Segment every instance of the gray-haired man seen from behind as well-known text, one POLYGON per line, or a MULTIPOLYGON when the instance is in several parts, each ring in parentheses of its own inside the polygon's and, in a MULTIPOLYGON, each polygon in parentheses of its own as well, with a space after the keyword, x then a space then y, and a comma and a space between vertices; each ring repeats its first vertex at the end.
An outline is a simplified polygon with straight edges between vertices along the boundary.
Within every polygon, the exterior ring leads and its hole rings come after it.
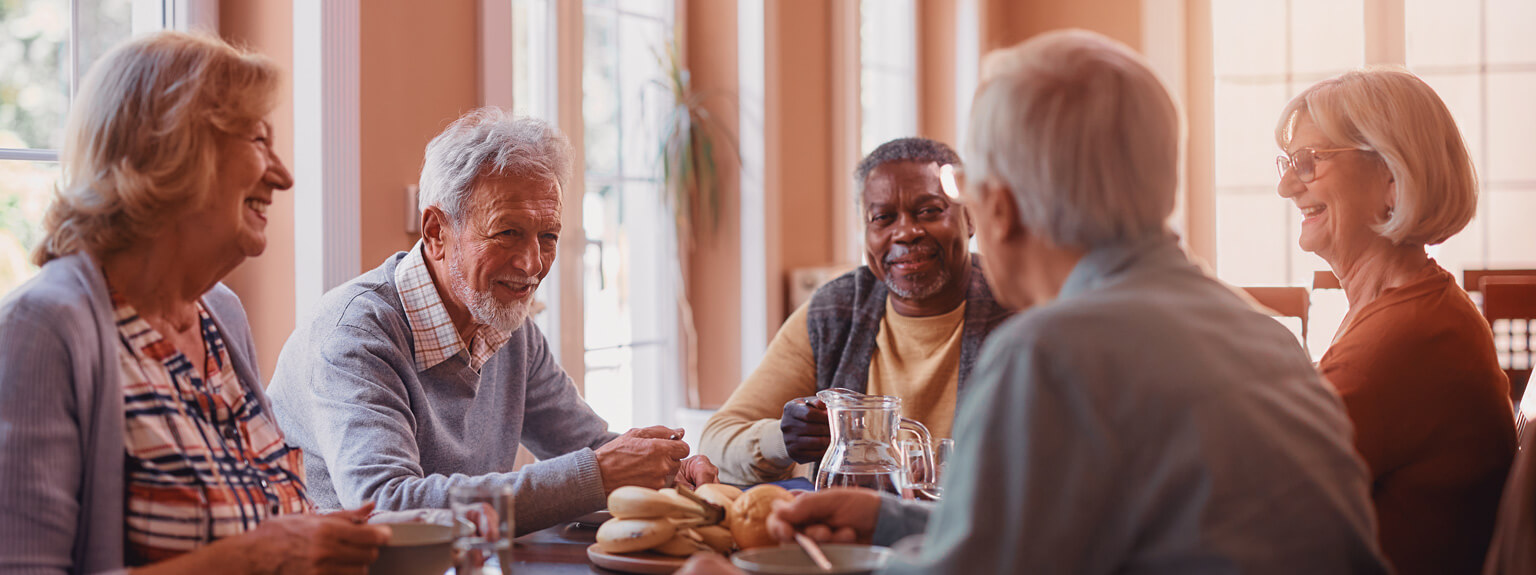
POLYGON ((674 480, 688 484, 714 481, 715 469, 705 457, 688 458, 681 430, 657 426, 615 435, 582 399, 549 350, 543 334, 527 318, 535 290, 554 260, 561 223, 562 194, 570 171, 568 144, 559 132, 539 120, 512 117, 495 108, 483 108, 460 118, 428 145, 420 182, 422 239, 410 251, 394 254, 373 270, 327 293, 310 319, 301 323, 284 347, 268 395, 290 441, 304 450, 310 495, 320 508, 351 507, 373 500, 381 510, 448 507, 448 489, 459 485, 502 484, 514 486, 516 527, 524 533, 603 508, 607 493, 625 484, 658 488, 674 480), (541 461, 512 472, 518 444, 526 445, 541 461))
MULTIPOLYGON (((936 506, 846 487, 822 490, 774 507, 768 530, 782 542, 799 533, 815 538, 896 546, 898 551, 880 571, 883 575, 943 573, 1042 573, 1084 575, 1377 575, 1391 572, 1379 553, 1367 469, 1354 450, 1350 421, 1337 394, 1322 381, 1292 334, 1192 264, 1165 223, 1175 207, 1181 125, 1174 100, 1141 56, 1113 39, 1085 31, 1054 31, 989 56, 972 107, 962 199, 973 216, 989 279, 1000 302, 1032 306, 993 331, 985 345, 956 419, 957 446, 943 478, 942 499, 936 506)), ((678 574, 731 573, 732 566, 700 554, 678 574)))

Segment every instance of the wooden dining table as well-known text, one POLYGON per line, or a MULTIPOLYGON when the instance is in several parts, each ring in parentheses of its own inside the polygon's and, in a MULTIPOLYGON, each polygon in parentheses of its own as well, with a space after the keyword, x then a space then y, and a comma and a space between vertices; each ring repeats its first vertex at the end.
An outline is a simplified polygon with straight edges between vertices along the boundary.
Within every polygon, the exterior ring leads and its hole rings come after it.
MULTIPOLYGON (((595 542, 596 527, 573 523, 564 523, 522 536, 514 539, 512 572, 518 575, 599 574, 607 575, 621 573, 593 565, 588 558, 586 549, 595 542)), ((487 568, 474 575, 501 575, 495 568, 487 568)), ((450 569, 446 575, 453 575, 454 571, 450 569)))

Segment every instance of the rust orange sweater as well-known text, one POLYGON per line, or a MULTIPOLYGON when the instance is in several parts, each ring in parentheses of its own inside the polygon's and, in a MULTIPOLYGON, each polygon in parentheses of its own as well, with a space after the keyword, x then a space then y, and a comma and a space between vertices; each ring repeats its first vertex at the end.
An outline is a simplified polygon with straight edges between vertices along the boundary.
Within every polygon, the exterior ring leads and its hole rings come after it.
POLYGON ((1500 493, 1517 446, 1507 379, 1498 366, 1490 328, 1464 291, 1455 284, 1451 275, 1432 263, 1417 282, 1388 290, 1358 310, 1317 366, 1322 375, 1337 388, 1355 425, 1357 448, 1373 474, 1372 496, 1379 516, 1381 548, 1402 575, 1478 573, 1490 541, 1500 493))

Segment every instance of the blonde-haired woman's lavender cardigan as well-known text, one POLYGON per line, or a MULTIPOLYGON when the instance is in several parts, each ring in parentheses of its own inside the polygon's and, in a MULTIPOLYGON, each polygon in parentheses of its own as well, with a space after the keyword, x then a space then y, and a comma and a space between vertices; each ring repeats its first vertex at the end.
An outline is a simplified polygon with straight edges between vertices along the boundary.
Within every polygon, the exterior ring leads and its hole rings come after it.
MULTIPOLYGON (((119 375, 115 318, 103 275, 92 257, 78 253, 51 261, 34 278, 0 301, 0 574, 74 574, 120 572, 124 567, 124 401, 119 375)), ((203 296, 202 302, 219 327, 239 379, 268 405, 262 392, 248 320, 237 296, 221 284, 203 296)))

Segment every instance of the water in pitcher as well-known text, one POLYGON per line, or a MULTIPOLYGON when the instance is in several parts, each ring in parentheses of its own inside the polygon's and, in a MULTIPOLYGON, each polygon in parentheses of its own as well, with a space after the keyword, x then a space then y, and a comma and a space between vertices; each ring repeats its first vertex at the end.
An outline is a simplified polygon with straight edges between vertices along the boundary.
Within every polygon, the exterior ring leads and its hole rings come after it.
POLYGON ((817 485, 829 487, 861 487, 900 495, 900 481, 902 471, 899 466, 884 464, 846 464, 833 471, 823 468, 818 471, 817 485))

